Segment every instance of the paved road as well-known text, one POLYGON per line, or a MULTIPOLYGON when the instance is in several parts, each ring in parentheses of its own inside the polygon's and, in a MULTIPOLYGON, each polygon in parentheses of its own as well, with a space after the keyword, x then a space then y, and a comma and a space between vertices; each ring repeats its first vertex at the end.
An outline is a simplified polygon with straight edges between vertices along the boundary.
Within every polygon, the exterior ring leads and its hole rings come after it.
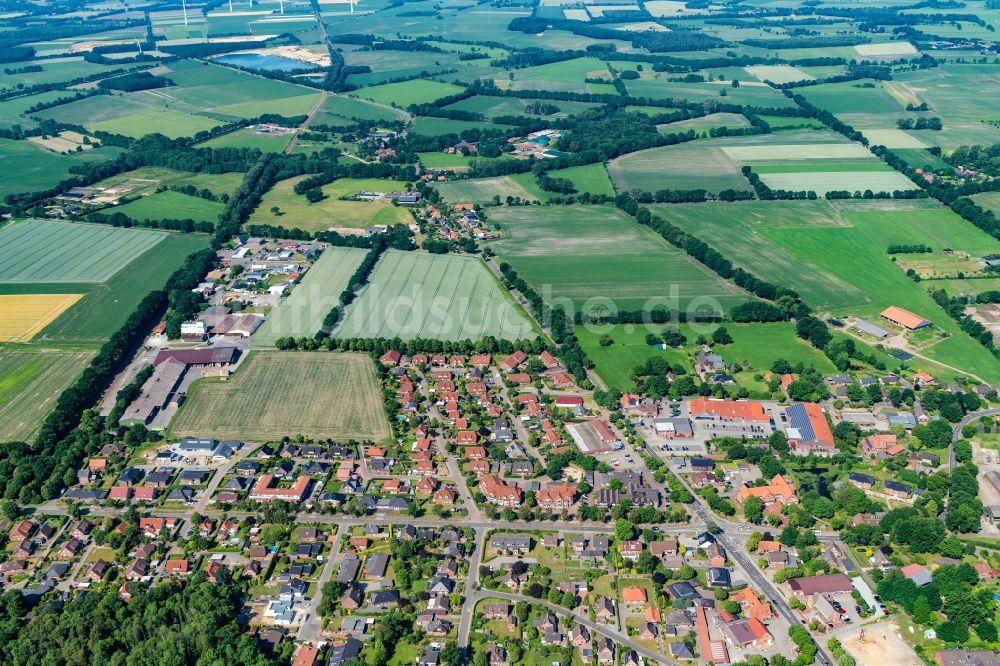
POLYGON ((342 555, 339 551, 343 526, 338 526, 334 539, 333 548, 317 582, 315 591, 309 605, 309 614, 307 619, 300 629, 298 635, 298 640, 308 643, 315 644, 319 639, 322 626, 322 618, 318 615, 317 610, 321 601, 323 586, 331 579, 334 570, 342 559, 342 555))
POLYGON ((482 554, 485 548, 485 538, 486 530, 477 528, 473 553, 471 555, 465 590, 458 635, 458 644, 463 650, 467 650, 474 611, 477 602, 476 591, 479 585, 479 570, 482 560, 482 554))
POLYGON ((544 607, 551 612, 559 616, 569 618, 593 632, 608 637, 618 644, 631 649, 641 655, 649 662, 661 664, 680 664, 666 656, 655 652, 635 642, 629 637, 610 627, 590 620, 589 615, 575 613, 567 609, 544 600, 526 596, 490 590, 479 590, 474 593, 476 602, 486 598, 494 598, 514 602, 521 601, 544 607))
MULTIPOLYGON (((955 445, 962 437, 962 429, 967 425, 983 417, 1000 415, 1000 408, 993 408, 967 414, 954 427, 952 433, 951 443, 949 447, 949 473, 953 472, 957 465, 955 453, 955 445)), ((944 511, 947 519, 948 503, 948 499, 946 496, 944 511)))

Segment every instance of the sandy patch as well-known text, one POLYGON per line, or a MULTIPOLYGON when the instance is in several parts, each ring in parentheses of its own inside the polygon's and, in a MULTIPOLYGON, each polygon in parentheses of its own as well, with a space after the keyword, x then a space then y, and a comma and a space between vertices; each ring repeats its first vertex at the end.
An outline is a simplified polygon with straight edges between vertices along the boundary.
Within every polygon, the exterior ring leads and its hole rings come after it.
POLYGON ((896 625, 891 620, 862 627, 839 636, 842 645, 856 660, 858 664, 872 665, 911 666, 924 666, 910 645, 903 640, 896 625), (862 631, 864 632, 864 643, 861 639, 862 631))

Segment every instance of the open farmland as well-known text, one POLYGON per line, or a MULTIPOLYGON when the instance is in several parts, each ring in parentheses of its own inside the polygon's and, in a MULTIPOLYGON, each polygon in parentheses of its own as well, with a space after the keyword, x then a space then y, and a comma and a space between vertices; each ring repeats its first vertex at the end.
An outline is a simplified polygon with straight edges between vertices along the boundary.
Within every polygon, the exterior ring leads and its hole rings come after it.
POLYGON ((193 384, 185 403, 172 420, 171 433, 177 436, 205 436, 259 440, 277 440, 285 436, 303 435, 312 438, 351 439, 377 441, 385 439, 389 434, 372 360, 361 354, 277 352, 252 351, 234 375, 225 381, 209 378, 193 384))
MULTIPOLYGON (((33 338, 32 342, 44 344, 51 343, 82 345, 98 345, 106 341, 109 335, 120 327, 138 304, 150 291, 162 288, 168 276, 182 265, 188 255, 208 247, 210 239, 207 234, 183 233, 165 233, 163 239, 142 253, 104 282, 0 282, 0 295, 83 294, 83 298, 67 309, 33 338)), ((131 230, 92 225, 95 229, 127 232, 131 230)), ((3 235, 10 227, 4 227, 0 232, 0 241, 3 235)), ((62 248, 51 246, 50 251, 57 252, 62 248)), ((41 261, 49 261, 43 254, 41 261)))
POLYGON ((890 244, 924 243, 937 250, 949 247, 980 255, 996 249, 996 241, 945 208, 923 201, 889 202, 845 202, 836 206, 826 201, 750 202, 731 205, 699 204, 654 207, 660 216, 705 240, 736 264, 741 265, 762 278, 796 289, 806 303, 821 311, 870 317, 892 304, 921 314, 950 335, 920 352, 931 360, 976 372, 989 382, 1000 378, 1000 369, 985 349, 958 329, 954 321, 930 298, 923 285, 914 282, 890 260, 884 249, 890 244))
POLYGON ((23 350, 0 348, 0 442, 13 441, 31 441, 63 390, 71 384, 87 365, 93 355, 91 351, 69 351, 53 349, 23 350))
POLYGON ((486 203, 493 200, 496 195, 504 202, 508 197, 518 198, 528 201, 545 201, 552 195, 541 190, 537 185, 531 173, 512 176, 504 176, 476 179, 454 180, 435 184, 436 188, 444 200, 454 203, 486 203))
POLYGON ((719 146, 706 140, 644 150, 624 155, 608 162, 608 171, 616 187, 621 191, 636 188, 652 192, 663 189, 685 190, 690 189, 704 189, 713 193, 728 189, 740 191, 750 191, 751 187, 740 171, 740 167, 724 153, 719 146))
POLYGON ((860 170, 855 172, 847 171, 827 171, 811 172, 791 171, 783 173, 773 173, 761 174, 761 180, 773 190, 797 190, 815 191, 820 197, 831 191, 845 190, 850 192, 870 190, 874 192, 891 192, 899 190, 903 191, 917 189, 916 185, 906 177, 894 171, 876 171, 860 170))
POLYGON ((0 138, 0 199, 10 194, 17 194, 52 187, 71 175, 70 168, 76 165, 98 162, 112 159, 121 153, 121 149, 114 147, 101 147, 65 155, 57 154, 31 141, 0 138))
POLYGON ((32 220, 6 226, 0 232, 0 283, 41 283, 106 282, 131 261, 163 240, 167 234, 153 231, 125 229, 91 224, 78 224, 40 220, 32 220))
POLYGON ((749 295, 726 282, 651 231, 612 207, 585 206, 561 207, 516 207, 491 210, 491 220, 500 226, 505 236, 491 245, 501 258, 511 264, 521 277, 547 299, 570 299, 574 308, 581 308, 590 300, 625 310, 638 310, 648 306, 682 310, 699 303, 718 311, 750 299, 749 295))
POLYGON ((389 83, 370 87, 355 91, 351 94, 382 104, 389 105, 394 103, 398 106, 405 107, 414 104, 421 104, 431 102, 437 99, 460 92, 463 88, 447 83, 428 80, 416 80, 399 83, 389 83))
POLYGON ((341 228, 362 230, 370 225, 381 224, 387 225, 412 223, 413 219, 405 206, 393 206, 390 200, 343 200, 339 198, 366 191, 382 193, 405 191, 405 182, 374 179, 340 179, 321 187, 326 198, 311 204, 305 196, 295 193, 294 186, 306 176, 282 180, 265 194, 256 210, 251 215, 249 224, 266 224, 291 228, 298 228, 312 232, 341 228), (272 211, 276 206, 279 212, 272 211))
POLYGON ((532 324, 510 295, 505 293, 497 280, 479 258, 389 250, 384 254, 372 274, 366 287, 348 308, 343 320, 334 332, 336 338, 430 338, 446 340, 479 339, 488 336, 510 339, 533 338, 536 333, 532 324))
POLYGON ((83 294, 34 294, 30 295, 0 295, 0 342, 26 342, 80 299, 83 294))
POLYGON ((276 309, 271 311, 270 315, 253 337, 254 344, 260 346, 271 346, 279 337, 311 337, 322 327, 323 321, 332 308, 338 305, 340 294, 369 251, 357 248, 328 247, 312 267, 276 309))
POLYGON ((169 190, 142 197, 123 205, 101 211, 106 214, 121 213, 135 220, 191 219, 197 222, 208 222, 215 223, 225 207, 222 203, 169 190))

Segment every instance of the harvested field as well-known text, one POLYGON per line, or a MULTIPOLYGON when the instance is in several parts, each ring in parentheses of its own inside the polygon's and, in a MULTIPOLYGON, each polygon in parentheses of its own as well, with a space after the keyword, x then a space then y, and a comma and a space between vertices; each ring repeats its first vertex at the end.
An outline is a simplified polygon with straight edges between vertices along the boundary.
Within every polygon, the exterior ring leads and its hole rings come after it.
POLYGON ((323 320, 333 307, 338 306, 340 294, 369 251, 355 248, 330 247, 325 251, 277 309, 273 311, 253 337, 254 344, 260 346, 271 346, 280 337, 312 337, 322 326, 323 320))
POLYGON ((502 201, 509 197, 518 197, 524 200, 547 200, 550 195, 543 192, 536 186, 532 189, 527 188, 525 178, 531 179, 531 183, 535 184, 531 174, 518 174, 518 176, 505 176, 477 179, 457 180, 440 183, 435 185, 442 198, 450 202, 461 202, 484 203, 490 201, 495 196, 499 196, 502 201))
POLYGON ((30 441, 64 389, 68 387, 83 370, 93 355, 91 351, 70 351, 50 349, 28 350, 0 349, 0 442, 11 441, 30 441))
POLYGON ((913 45, 908 42, 895 41, 877 44, 862 44, 854 46, 854 50, 862 57, 897 56, 915 55, 919 52, 913 45))
POLYGON ((745 70, 760 81, 769 81, 778 84, 801 81, 802 80, 813 80, 815 77, 791 65, 756 65, 747 67, 746 66, 745 70))
POLYGON ((821 144, 786 144, 730 146, 720 148, 729 158, 738 162, 751 162, 759 160, 796 160, 874 158, 870 152, 859 144, 851 143, 825 143, 821 144))
POLYGON ((25 342, 29 340, 81 298, 83 294, 33 294, 31 295, 0 295, 0 342, 25 342))
POLYGON ((79 224, 39 220, 31 220, 6 226, 0 232, 0 282, 15 283, 82 283, 107 281, 134 259, 164 239, 167 234, 160 232, 118 228, 93 224, 79 224))
POLYGON ((313 438, 349 439, 379 441, 388 437, 389 433, 372 361, 366 355, 356 354, 258 351, 251 354, 229 380, 203 379, 193 385, 184 404, 172 421, 171 433, 176 436, 205 436, 258 440, 277 440, 284 436, 302 435, 313 438))
POLYGON ((537 334, 531 323, 479 258, 391 250, 385 253, 371 276, 368 285, 348 308, 344 319, 333 334, 338 338, 433 338, 447 340, 479 339, 486 336, 509 339, 532 338, 537 334))
POLYGON ((855 172, 839 171, 805 173, 799 172, 761 174, 761 180, 770 188, 776 190, 811 190, 823 197, 828 191, 843 190, 852 192, 870 190, 874 192, 918 189, 914 183, 898 172, 886 171, 859 171, 855 172))

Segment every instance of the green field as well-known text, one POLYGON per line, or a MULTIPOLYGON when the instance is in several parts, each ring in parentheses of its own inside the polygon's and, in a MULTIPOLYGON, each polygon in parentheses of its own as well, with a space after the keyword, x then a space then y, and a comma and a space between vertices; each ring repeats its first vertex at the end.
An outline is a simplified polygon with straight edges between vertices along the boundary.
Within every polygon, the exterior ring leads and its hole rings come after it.
POLYGON ((206 189, 217 195, 232 194, 239 188, 245 174, 239 172, 229 172, 217 174, 184 172, 161 167, 142 167, 104 179, 94 185, 98 188, 114 188, 122 196, 135 197, 141 195, 151 195, 158 189, 173 186, 193 186, 199 189, 206 189))
POLYGON ((373 272, 366 287, 348 308, 342 322, 334 332, 334 336, 341 339, 370 337, 411 339, 416 337, 449 340, 479 339, 486 336, 509 339, 532 338, 537 334, 532 324, 479 258, 453 255, 434 255, 421 252, 403 252, 391 250, 385 253, 373 272))
POLYGON ((298 228, 313 232, 334 228, 363 229, 374 224, 410 224, 414 220, 405 206, 393 206, 390 200, 357 201, 339 199, 365 191, 387 193, 406 190, 406 182, 372 179, 340 179, 321 187, 327 198, 312 204, 305 197, 294 192, 294 185, 306 177, 302 176, 281 181, 265 194, 259 206, 250 217, 249 224, 267 224, 292 228, 298 228), (280 210, 276 215, 272 210, 275 206, 280 210))
POLYGON ((483 121, 470 121, 431 117, 417 117, 414 121, 411 131, 414 135, 437 136, 448 134, 456 134, 471 130, 505 129, 513 132, 513 126, 497 124, 483 121))
POLYGON ((429 80, 417 80, 398 83, 389 83, 361 89, 351 94, 383 104, 400 106, 405 108, 410 105, 428 103, 440 98, 461 92, 462 88, 452 84, 429 80))
POLYGON ((350 124, 357 120, 391 121, 400 119, 401 112, 396 110, 378 106, 369 102, 340 95, 331 95, 314 118, 311 124, 338 126, 350 124))
POLYGON ((274 309, 252 338, 256 346, 271 346, 279 337, 312 337, 322 326, 324 318, 339 302, 339 297, 351 277, 366 256, 367 250, 355 248, 330 247, 324 251, 316 262, 278 307, 274 309))
POLYGON ((378 384, 371 359, 361 354, 331 353, 269 352, 257 351, 250 354, 233 375, 224 382, 211 378, 199 380, 189 390, 185 403, 172 420, 169 432, 174 436, 204 436, 275 441, 285 436, 303 435, 312 438, 329 438, 339 440, 381 441, 389 435, 378 384))
POLYGON ((691 142, 630 153, 610 161, 607 169, 618 190, 625 191, 635 188, 651 192, 663 189, 685 190, 702 189, 715 193, 728 189, 751 191, 749 183, 741 174, 739 165, 724 154, 716 140, 700 140, 691 142))
POLYGON ((254 127, 248 127, 213 139, 198 145, 200 146, 216 148, 254 148, 266 152, 280 153, 285 149, 294 136, 293 134, 274 135, 258 133, 254 127))
POLYGON ((89 351, 72 351, 53 349, 24 350, 0 347, 0 442, 15 441, 31 441, 63 390, 69 386, 86 366, 94 353, 89 351))
POLYGON ((142 197, 122 205, 103 210, 104 214, 122 213, 135 220, 191 219, 197 222, 210 222, 214 224, 226 206, 222 203, 184 194, 169 190, 142 197))
MULTIPOLYGON (((927 202, 846 202, 837 206, 825 201, 799 202, 749 202, 732 205, 700 204, 655 207, 658 214, 708 242, 737 265, 741 265, 762 278, 795 289, 809 305, 821 311, 871 317, 892 304, 923 315, 949 334, 946 338, 919 352, 932 360, 976 373, 990 382, 1000 378, 1000 368, 985 349, 959 330, 956 325, 930 298, 923 285, 913 282, 884 254, 887 246, 894 243, 924 243, 937 250, 949 247, 980 255, 996 250, 996 241, 948 210, 927 202)), ((921 363, 917 358, 910 365, 921 363)))
POLYGON ((569 299, 574 309, 583 308, 589 299, 627 311, 666 306, 672 310, 685 310, 694 303, 701 303, 717 312, 750 299, 747 294, 729 284, 645 227, 610 206, 554 206, 550 207, 511 207, 491 209, 490 220, 501 228, 504 238, 491 244, 502 260, 509 262, 522 277, 547 299, 569 299))
POLYGON ((166 234, 154 231, 126 229, 93 224, 79 224, 41 220, 30 220, 6 226, 0 232, 0 283, 41 283, 106 282, 129 263, 164 239, 166 234))
POLYGON ((502 176, 489 178, 454 180, 441 183, 435 183, 435 187, 446 201, 454 203, 486 203, 491 201, 495 196, 499 196, 501 201, 505 201, 509 196, 529 201, 546 201, 553 195, 542 190, 537 184, 532 174, 526 173, 512 176, 502 176))
MULTIPOLYGON (((691 131, 702 132, 710 129, 723 127, 732 128, 750 127, 750 123, 743 115, 732 113, 712 113, 704 116, 658 125, 658 130, 663 133, 673 133, 691 131)), ((658 109, 653 113, 665 111, 665 109, 658 109)))
POLYGON ((122 153, 121 149, 114 147, 101 147, 67 155, 58 154, 28 141, 0 138, 0 199, 8 195, 35 191, 52 187, 71 175, 70 168, 76 165, 110 160, 122 153))
POLYGON ((168 276, 181 265, 187 256, 208 246, 211 237, 205 234, 170 233, 119 271, 109 281, 95 284, 73 283, 0 283, 0 294, 65 293, 83 293, 84 297, 39 333, 31 342, 83 345, 99 345, 106 341, 109 335, 120 327, 139 303, 150 291, 162 288, 168 276))
POLYGON ((603 162, 551 171, 547 174, 554 178, 564 178, 570 180, 574 185, 578 193, 588 192, 594 195, 600 195, 615 196, 615 191, 607 170, 603 162))
MULTIPOLYGON (((659 334, 668 324, 655 325, 577 326, 575 332, 588 356, 595 364, 597 373, 611 389, 626 391, 635 389, 631 377, 633 369, 650 357, 663 357, 673 364, 680 364, 692 371, 694 364, 693 360, 700 348, 694 344, 698 335, 709 335, 717 328, 717 324, 675 325, 688 339, 688 345, 683 348, 660 350, 646 344, 645 337, 648 333, 659 334), (601 335, 610 335, 615 343, 604 348, 598 343, 601 335)), ((722 355, 727 363, 739 363, 748 365, 757 372, 767 371, 776 359, 782 358, 793 364, 802 363, 824 372, 835 372, 833 364, 824 354, 796 336, 794 323, 783 323, 759 324, 724 324, 734 339, 733 344, 716 346, 716 351, 722 355)))
MULTIPOLYGON (((527 106, 535 101, 515 98, 478 95, 454 103, 444 108, 451 110, 459 110, 482 114, 488 118, 505 115, 527 115, 527 106)), ((558 107, 559 111, 544 118, 561 118, 580 113, 595 106, 589 103, 569 101, 550 101, 545 101, 558 107)))

